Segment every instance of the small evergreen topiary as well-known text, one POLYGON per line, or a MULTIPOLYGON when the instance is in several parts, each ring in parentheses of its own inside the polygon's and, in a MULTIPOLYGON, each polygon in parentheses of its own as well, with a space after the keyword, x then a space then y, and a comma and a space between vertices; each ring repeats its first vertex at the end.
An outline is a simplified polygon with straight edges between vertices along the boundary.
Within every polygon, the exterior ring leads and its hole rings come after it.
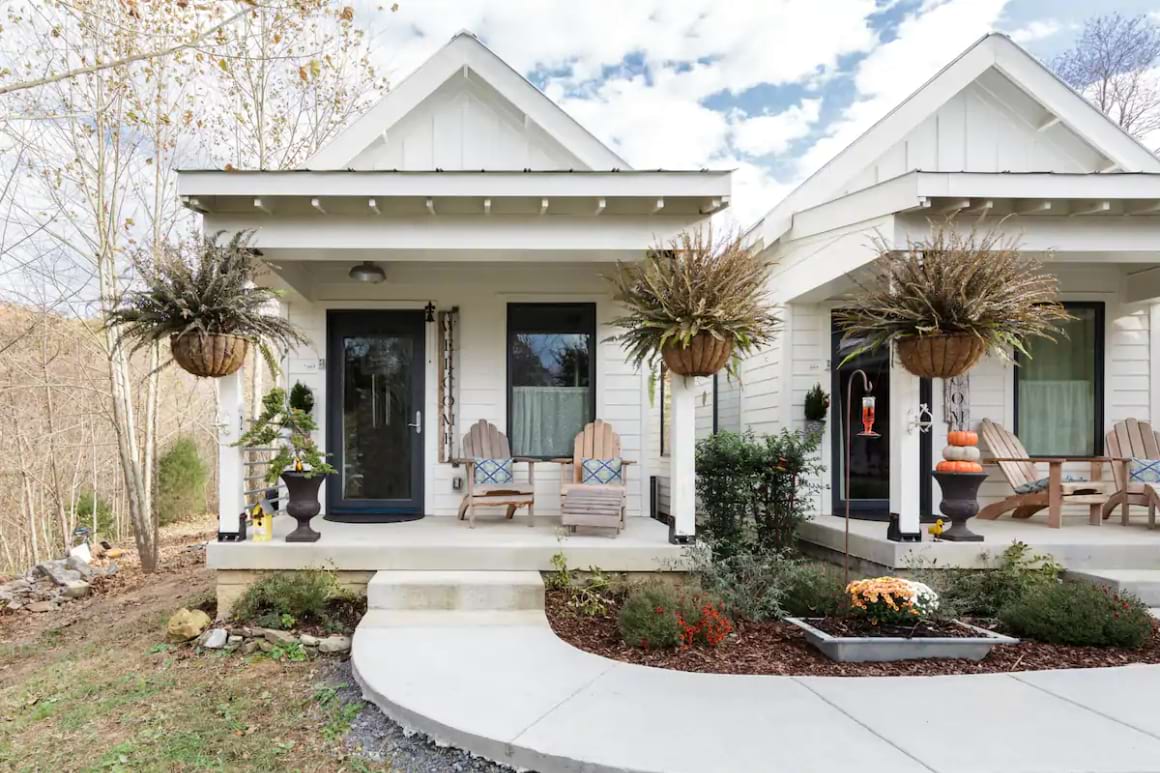
POLYGON ((313 392, 308 386, 299 381, 295 383, 289 394, 289 404, 291 408, 301 411, 307 415, 311 414, 315 403, 313 392))
POLYGON ((1000 621, 1016 635, 1049 643, 1089 646, 1117 647, 1137 649, 1143 646, 1152 634, 1153 622, 1145 605, 1133 595, 1114 593, 1103 587, 1081 582, 1068 582, 1034 587, 1000 611, 1000 621))
POLYGON ((160 524, 165 525, 206 510, 205 486, 208 479, 208 470, 193 439, 186 435, 177 438, 158 461, 157 478, 157 493, 155 506, 160 524))
POLYGON ((825 421, 830 403, 829 395, 823 391, 820 384, 815 384, 806 394, 804 402, 804 410, 805 418, 809 421, 825 421))

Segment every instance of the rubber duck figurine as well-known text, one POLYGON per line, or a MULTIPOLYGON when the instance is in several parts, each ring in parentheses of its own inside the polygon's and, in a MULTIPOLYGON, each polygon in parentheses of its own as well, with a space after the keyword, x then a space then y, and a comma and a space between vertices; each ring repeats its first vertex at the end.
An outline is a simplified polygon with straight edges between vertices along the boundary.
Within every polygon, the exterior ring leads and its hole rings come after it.
POLYGON ((945 521, 941 518, 936 520, 933 524, 928 527, 928 531, 936 540, 939 539, 944 530, 945 521))

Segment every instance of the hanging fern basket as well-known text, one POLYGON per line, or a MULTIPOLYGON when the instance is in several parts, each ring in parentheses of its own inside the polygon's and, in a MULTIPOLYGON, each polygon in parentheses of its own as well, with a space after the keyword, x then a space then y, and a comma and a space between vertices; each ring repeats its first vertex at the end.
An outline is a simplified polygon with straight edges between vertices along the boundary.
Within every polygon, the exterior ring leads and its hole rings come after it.
POLYGON ((202 334, 193 332, 170 337, 170 344, 173 357, 180 367, 195 376, 211 378, 218 378, 233 374, 241 368, 245 360, 249 346, 248 340, 240 336, 227 334, 202 334))
POLYGON ((921 378, 939 378, 946 379, 961 375, 970 369, 984 354, 986 346, 978 337, 970 335, 933 335, 902 338, 898 340, 896 346, 899 359, 906 370, 921 378))
POLYGON ((733 341, 719 339, 708 333, 700 333, 693 337, 686 347, 666 346, 661 352, 666 366, 672 373, 683 376, 704 377, 714 375, 725 367, 731 357, 734 346, 733 341))

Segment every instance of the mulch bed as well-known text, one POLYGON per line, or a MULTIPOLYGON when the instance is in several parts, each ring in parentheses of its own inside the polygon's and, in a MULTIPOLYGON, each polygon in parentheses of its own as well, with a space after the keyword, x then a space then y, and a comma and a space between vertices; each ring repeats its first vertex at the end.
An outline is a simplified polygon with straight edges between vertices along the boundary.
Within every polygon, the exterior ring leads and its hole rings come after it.
POLYGON ((716 648, 690 647, 673 650, 644 650, 626 645, 620 639, 615 608, 605 615, 585 617, 568 607, 566 591, 548 590, 546 602, 547 616, 554 631, 565 641, 579 649, 620 661, 689 672, 802 676, 872 676, 965 674, 1117 666, 1139 663, 1160 663, 1160 630, 1154 625, 1152 637, 1141 650, 1132 650, 1056 645, 1031 642, 996 647, 987 658, 978 662, 952 659, 901 661, 889 663, 836 663, 809 646, 801 629, 782 622, 754 623, 735 622, 735 632, 716 648))
POLYGON ((834 637, 880 637, 903 638, 963 638, 979 636, 978 632, 974 631, 952 622, 920 622, 910 625, 891 625, 883 624, 875 626, 863 619, 819 618, 806 620, 812 626, 834 637))

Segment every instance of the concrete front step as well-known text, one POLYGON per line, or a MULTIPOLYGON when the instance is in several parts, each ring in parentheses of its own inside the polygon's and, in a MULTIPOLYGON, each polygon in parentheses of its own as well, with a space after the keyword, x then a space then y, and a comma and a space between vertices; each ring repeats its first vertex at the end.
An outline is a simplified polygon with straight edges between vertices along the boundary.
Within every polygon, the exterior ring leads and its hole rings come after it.
POLYGON ((1138 597, 1142 602, 1150 607, 1160 607, 1160 570, 1136 569, 1087 569, 1080 571, 1068 570, 1067 577, 1104 586, 1118 593, 1127 592, 1138 597))
POLYGON ((367 588, 368 608, 372 610, 456 610, 460 611, 537 610, 544 610, 544 586, 540 573, 533 571, 378 571, 370 581, 367 588))

